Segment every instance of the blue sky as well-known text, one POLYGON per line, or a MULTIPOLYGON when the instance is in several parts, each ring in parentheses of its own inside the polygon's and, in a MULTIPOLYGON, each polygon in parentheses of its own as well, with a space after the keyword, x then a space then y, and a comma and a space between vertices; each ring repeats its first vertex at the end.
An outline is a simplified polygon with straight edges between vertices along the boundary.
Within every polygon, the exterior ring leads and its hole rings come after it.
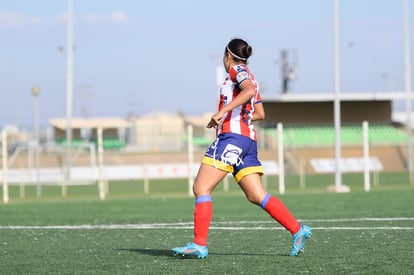
MULTIPOLYGON (((252 45, 254 52, 249 65, 261 85, 264 97, 279 94, 281 84, 279 62, 280 51, 286 49, 295 56, 298 68, 297 79, 292 82, 290 93, 333 93, 333 0, 254 1, 238 0, 217 1, 167 0, 140 1, 134 0, 73 0, 74 10, 74 70, 73 117, 125 116, 131 113, 140 115, 160 111, 193 115, 214 111, 217 91, 216 80, 216 67, 221 65, 223 50, 229 39, 236 37, 244 38, 252 45)), ((66 56, 58 47, 66 47, 66 0, 0 0, 0 34, 1 38, 0 65, 0 125, 13 124, 29 127, 33 124, 34 99, 30 92, 33 85, 38 85, 42 88, 39 99, 41 124, 46 126, 50 118, 65 117, 65 97, 66 91, 65 72, 66 56)), ((404 89, 403 30, 403 0, 339 0, 341 92, 380 92, 404 89)), ((410 17, 414 18, 414 3, 410 0, 410 17)), ((410 29, 414 28, 411 20, 410 29)))

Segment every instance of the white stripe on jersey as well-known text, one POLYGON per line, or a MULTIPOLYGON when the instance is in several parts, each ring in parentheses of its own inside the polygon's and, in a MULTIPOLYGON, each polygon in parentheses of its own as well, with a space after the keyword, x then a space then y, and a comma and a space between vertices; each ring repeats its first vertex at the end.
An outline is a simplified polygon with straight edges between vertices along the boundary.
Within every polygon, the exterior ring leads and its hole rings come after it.
POLYGON ((223 119, 223 124, 217 128, 217 136, 223 132, 228 132, 241 134, 250 138, 256 141, 256 132, 253 125, 251 123, 251 119, 253 116, 254 108, 257 98, 261 98, 257 83, 249 71, 246 65, 238 65, 231 68, 228 76, 225 80, 220 90, 220 98, 219 109, 227 105, 232 101, 238 90, 237 85, 244 81, 252 81, 256 90, 256 95, 250 99, 250 104, 248 104, 247 109, 245 104, 239 106, 224 115, 223 119), (233 74, 234 79, 230 79, 233 74))

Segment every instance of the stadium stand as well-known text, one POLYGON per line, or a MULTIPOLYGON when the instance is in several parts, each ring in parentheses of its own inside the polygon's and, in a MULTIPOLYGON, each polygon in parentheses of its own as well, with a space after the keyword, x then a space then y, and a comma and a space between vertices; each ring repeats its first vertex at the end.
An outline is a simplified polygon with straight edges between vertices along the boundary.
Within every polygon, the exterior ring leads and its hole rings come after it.
MULTIPOLYGON (((316 125, 312 126, 308 125, 306 126, 288 126, 284 127, 284 134, 283 138, 286 146, 296 147, 315 146, 333 146, 335 141, 335 130, 333 126, 326 126, 316 125)), ((369 142, 373 145, 400 145, 407 141, 407 134, 394 126, 392 125, 378 124, 369 126, 369 142)), ((362 126, 358 125, 341 126, 341 145, 361 145, 363 140, 362 133, 362 126)), ((277 139, 277 130, 273 128, 265 129, 265 133, 277 139)))

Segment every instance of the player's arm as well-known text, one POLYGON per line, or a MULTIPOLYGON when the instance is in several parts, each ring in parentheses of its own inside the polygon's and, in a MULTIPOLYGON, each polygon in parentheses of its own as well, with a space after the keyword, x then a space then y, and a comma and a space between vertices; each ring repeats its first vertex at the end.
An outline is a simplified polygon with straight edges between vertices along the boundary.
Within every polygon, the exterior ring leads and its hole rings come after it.
POLYGON ((244 80, 239 86, 241 91, 239 93, 229 104, 224 106, 221 110, 212 116, 210 121, 207 126, 207 128, 211 128, 216 126, 217 125, 222 123, 222 119, 225 113, 226 113, 243 104, 244 104, 250 100, 255 94, 256 93, 255 88, 251 80, 249 79, 244 80))
POLYGON ((262 102, 257 102, 259 103, 255 103, 255 107, 252 119, 252 121, 264 120, 265 118, 265 114, 264 107, 262 102))

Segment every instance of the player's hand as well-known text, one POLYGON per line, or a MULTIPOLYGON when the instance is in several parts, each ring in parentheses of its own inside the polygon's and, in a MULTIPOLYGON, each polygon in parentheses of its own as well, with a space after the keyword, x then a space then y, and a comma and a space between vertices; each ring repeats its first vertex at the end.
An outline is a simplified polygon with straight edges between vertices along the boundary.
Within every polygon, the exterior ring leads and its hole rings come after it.
POLYGON ((214 128, 218 125, 216 123, 212 118, 207 125, 206 128, 214 128))
POLYGON ((209 122, 206 127, 209 128, 214 128, 221 124, 222 123, 223 115, 221 112, 219 112, 217 113, 211 117, 210 121, 209 122))

